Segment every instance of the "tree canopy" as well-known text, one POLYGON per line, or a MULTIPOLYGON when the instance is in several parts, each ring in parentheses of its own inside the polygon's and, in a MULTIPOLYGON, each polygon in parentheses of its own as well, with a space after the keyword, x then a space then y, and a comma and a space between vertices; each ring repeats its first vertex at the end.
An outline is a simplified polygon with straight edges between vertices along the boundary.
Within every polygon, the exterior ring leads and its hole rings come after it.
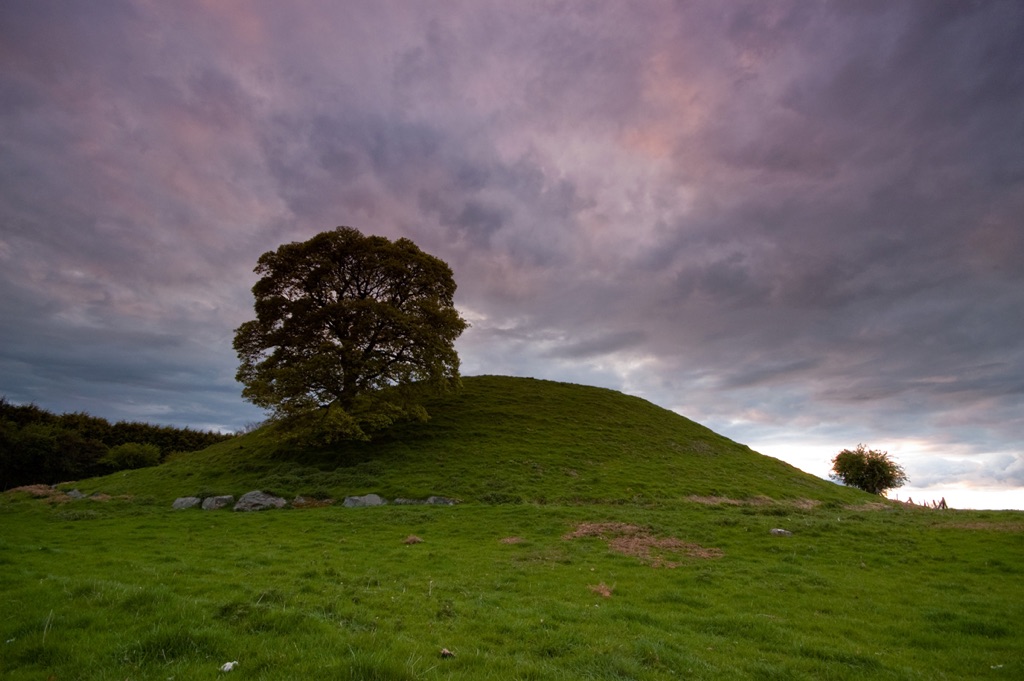
POLYGON ((468 325, 453 305, 456 283, 447 263, 422 251, 412 240, 367 236, 348 226, 320 233, 306 241, 286 244, 261 256, 254 271, 261 276, 253 288, 256 319, 243 323, 236 331, 234 346, 241 362, 236 377, 244 385, 243 396, 256 405, 271 410, 274 418, 300 430, 312 425, 321 439, 366 438, 371 432, 406 417, 426 418, 425 412, 416 402, 411 388, 443 390, 458 386, 460 362, 453 343, 468 325))
POLYGON ((902 467, 890 458, 887 452, 869 449, 863 444, 859 444, 854 450, 844 449, 834 457, 831 478, 846 485, 858 488, 872 494, 883 495, 889 490, 900 487, 908 481, 907 475, 902 467))

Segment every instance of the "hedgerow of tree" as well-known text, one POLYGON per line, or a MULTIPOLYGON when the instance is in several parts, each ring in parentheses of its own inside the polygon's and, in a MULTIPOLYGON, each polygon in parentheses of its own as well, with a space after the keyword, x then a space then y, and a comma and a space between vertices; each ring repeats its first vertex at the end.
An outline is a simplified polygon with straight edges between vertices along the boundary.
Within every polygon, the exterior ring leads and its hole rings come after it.
POLYGON ((218 433, 123 421, 114 423, 81 412, 57 415, 33 405, 15 405, 0 396, 0 490, 28 484, 50 484, 104 474, 119 470, 157 464, 172 453, 200 450, 233 436, 218 433))

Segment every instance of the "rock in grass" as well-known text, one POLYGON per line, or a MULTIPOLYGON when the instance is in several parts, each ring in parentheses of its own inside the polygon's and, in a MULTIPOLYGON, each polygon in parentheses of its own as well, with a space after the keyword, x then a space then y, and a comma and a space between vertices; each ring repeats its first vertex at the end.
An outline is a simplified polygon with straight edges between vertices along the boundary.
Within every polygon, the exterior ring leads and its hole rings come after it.
POLYGON ((770 530, 770 534, 777 536, 791 536, 792 532, 784 529, 778 528, 774 528, 770 530))
POLYGON ((234 511, 256 511, 269 509, 282 508, 287 504, 286 500, 258 490, 255 490, 242 495, 234 507, 234 511))
POLYGON ((203 501, 198 497, 190 496, 188 497, 181 497, 176 499, 172 504, 172 508, 177 510, 198 507, 203 501))
POLYGON ((386 501, 378 495, 372 493, 361 496, 350 496, 345 498, 343 504, 346 507, 351 508, 360 507, 377 506, 386 504, 386 501))
POLYGON ((220 495, 216 496, 208 497, 202 501, 202 510, 218 510, 234 504, 235 500, 233 496, 229 495, 220 495))

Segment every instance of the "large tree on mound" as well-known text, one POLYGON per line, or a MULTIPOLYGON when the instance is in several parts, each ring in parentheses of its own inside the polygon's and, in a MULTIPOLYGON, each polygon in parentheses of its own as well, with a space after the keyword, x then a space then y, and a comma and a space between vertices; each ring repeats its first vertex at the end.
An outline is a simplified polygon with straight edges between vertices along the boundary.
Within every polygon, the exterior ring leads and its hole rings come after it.
POLYGON ((459 359, 453 343, 468 325, 453 306, 456 283, 447 263, 422 251, 410 240, 363 235, 354 228, 340 227, 302 242, 286 244, 261 256, 254 271, 261 276, 253 288, 256 318, 238 327, 233 344, 241 362, 236 377, 244 385, 243 396, 256 405, 271 410, 274 417, 288 426, 288 432, 314 433, 320 442, 348 438, 366 439, 370 433, 406 417, 426 418, 425 411, 416 403, 415 394, 423 389, 444 390, 459 385, 459 359))

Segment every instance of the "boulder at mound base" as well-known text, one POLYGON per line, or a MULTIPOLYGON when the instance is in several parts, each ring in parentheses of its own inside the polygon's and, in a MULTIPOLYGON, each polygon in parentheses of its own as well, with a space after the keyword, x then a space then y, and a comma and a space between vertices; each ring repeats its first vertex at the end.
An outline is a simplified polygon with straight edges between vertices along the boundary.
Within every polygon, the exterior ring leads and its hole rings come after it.
POLYGON ((203 502, 199 497, 191 497, 182 497, 178 498, 173 502, 172 507, 174 509, 185 509, 197 507, 203 502))
POLYGON ((378 495, 372 493, 361 496, 350 496, 345 498, 343 504, 344 506, 349 508, 360 507, 377 506, 386 504, 386 501, 378 495))
POLYGON ((287 503, 285 499, 257 490, 242 495, 234 507, 234 511, 256 511, 284 507, 287 503))
POLYGON ((233 496, 229 495, 220 495, 209 497, 203 500, 202 505, 202 510, 218 510, 234 504, 235 500, 233 496))

